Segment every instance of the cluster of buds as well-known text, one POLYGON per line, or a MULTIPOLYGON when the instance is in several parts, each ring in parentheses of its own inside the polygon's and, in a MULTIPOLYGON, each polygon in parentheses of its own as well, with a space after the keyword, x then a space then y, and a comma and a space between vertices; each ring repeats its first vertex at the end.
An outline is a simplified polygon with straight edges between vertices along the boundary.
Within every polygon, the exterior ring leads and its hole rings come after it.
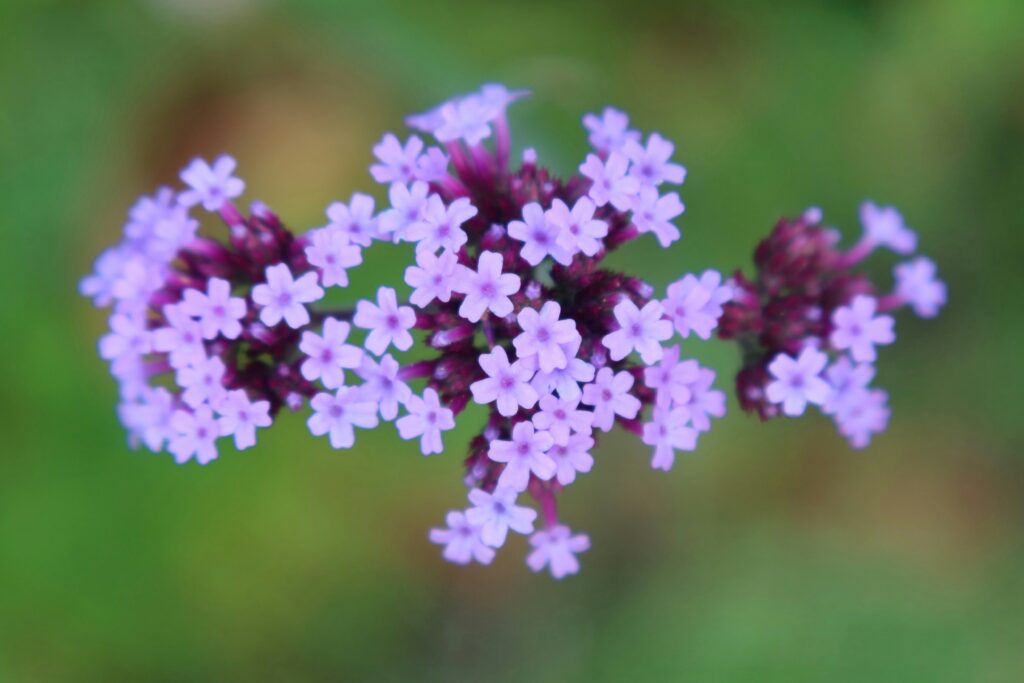
POLYGON ((736 378, 736 392, 742 408, 767 420, 780 414, 800 417, 811 403, 833 419, 838 430, 854 448, 866 448, 873 435, 884 430, 889 420, 888 393, 870 386, 875 374, 876 347, 895 342, 894 318, 886 314, 907 305, 922 318, 933 318, 946 301, 946 287, 936 276, 936 265, 921 255, 895 266, 893 291, 877 297, 875 284, 856 267, 880 247, 908 257, 916 252, 917 238, 896 209, 865 202, 859 209, 864 235, 848 250, 839 248, 840 232, 822 224, 822 212, 814 207, 795 219, 782 219, 754 251, 756 277, 751 279, 738 272, 734 277, 734 299, 726 305, 718 331, 720 338, 738 341, 744 359, 736 378))
MULTIPOLYGON (((675 146, 655 132, 644 140, 621 111, 609 108, 583 118, 593 150, 570 178, 555 177, 529 148, 514 165, 505 109, 526 93, 488 85, 406 120, 410 126, 438 143, 428 147, 421 137, 386 134, 374 148, 373 180, 387 187, 388 204, 377 212, 373 196, 357 193, 326 208, 327 224, 296 236, 261 202, 243 213, 234 202, 245 190, 231 157, 194 161, 180 173, 184 190, 162 189, 132 206, 122 242, 102 254, 80 292, 114 311, 99 350, 121 387, 120 417, 135 444, 203 465, 215 459, 222 439, 233 439, 236 449, 248 449, 281 410, 308 411, 308 429, 338 449, 352 448, 359 430, 393 422, 401 439, 418 441, 423 456, 444 453, 444 435, 471 402, 488 411, 465 461, 469 505, 449 512, 446 527, 431 530, 430 537, 452 563, 490 562, 511 531, 529 535, 528 567, 560 578, 579 571, 577 555, 590 547, 587 535, 571 531, 560 519, 556 502, 563 489, 593 468, 596 440, 618 423, 652 448, 651 467, 669 471, 678 451, 691 451, 725 409, 725 394, 713 387, 715 372, 684 356, 677 339, 709 339, 721 323, 746 346, 763 342, 747 309, 767 296, 743 279, 727 283, 715 270, 681 276, 660 298, 644 280, 603 267, 607 253, 648 233, 665 248, 681 237, 673 221, 685 211, 678 194, 662 186, 683 184, 686 169, 671 160, 675 146), (385 243, 410 255, 402 287, 381 286, 371 300, 345 300, 348 272, 363 262, 363 250, 385 243), (201 235, 196 215, 218 218, 226 228, 226 240, 201 235)), ((831 308, 844 304, 857 288, 846 285, 831 308)), ((779 259, 768 246, 762 258, 779 259)))

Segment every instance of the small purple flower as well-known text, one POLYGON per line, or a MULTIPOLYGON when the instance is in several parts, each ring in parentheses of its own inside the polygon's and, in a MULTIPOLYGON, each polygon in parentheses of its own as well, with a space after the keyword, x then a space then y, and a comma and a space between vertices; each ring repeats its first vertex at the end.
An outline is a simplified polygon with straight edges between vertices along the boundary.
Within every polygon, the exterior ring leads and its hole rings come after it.
POLYGON ((796 358, 780 353, 768 364, 768 370, 774 379, 765 386, 765 395, 769 402, 782 405, 783 413, 792 418, 803 414, 808 403, 821 406, 827 399, 831 390, 828 384, 820 375, 828 360, 826 354, 812 347, 805 347, 796 358))
POLYGON ((597 429, 606 432, 612 428, 616 415, 629 419, 635 419, 640 410, 641 401, 629 393, 634 383, 634 377, 627 371, 621 371, 617 374, 609 367, 599 369, 593 382, 583 386, 582 403, 593 406, 594 410, 593 426, 597 429))
POLYGON ((474 560, 485 565, 490 564, 495 555, 495 550, 482 542, 481 537, 481 527, 469 523, 463 511, 450 511, 446 517, 447 529, 435 528, 430 530, 429 538, 432 543, 446 546, 441 553, 445 560, 464 566, 474 560))
POLYGON ((427 306, 435 299, 441 302, 448 302, 451 297, 458 260, 455 254, 449 251, 442 252, 439 256, 427 251, 418 251, 416 256, 417 265, 406 267, 404 279, 406 283, 415 289, 410 297, 410 303, 422 308, 427 306))
POLYGON ((326 229, 338 232, 342 235, 352 244, 364 247, 370 246, 373 240, 379 237, 377 221, 373 215, 375 202, 372 196, 361 193, 354 193, 347 205, 341 202, 334 202, 327 207, 326 212, 329 222, 326 229))
POLYGON ((490 123, 494 118, 494 111, 478 97, 470 96, 464 98, 460 101, 443 105, 440 110, 441 124, 434 133, 435 137, 442 142, 450 142, 462 140, 469 146, 476 146, 484 139, 491 135, 490 123))
POLYGON ((536 532, 528 539, 533 549, 525 561, 532 571, 538 572, 547 567, 552 577, 558 579, 578 573, 580 568, 576 555, 590 549, 590 540, 586 534, 573 535, 568 526, 556 525, 547 529, 536 532))
POLYGON ((467 236, 461 225, 478 213, 468 198, 459 198, 446 206, 440 196, 434 194, 429 197, 420 219, 409 226, 405 234, 406 239, 417 243, 417 252, 425 252, 435 253, 440 249, 450 250, 456 253, 467 241, 467 236))
POLYGON ((688 425, 689 414, 686 408, 675 408, 670 410, 663 407, 656 407, 650 422, 644 423, 642 440, 645 444, 655 447, 651 462, 651 468, 669 471, 674 463, 676 450, 692 451, 696 449, 698 431, 688 425))
POLYGON ((860 208, 860 217, 864 230, 864 239, 873 246, 884 246, 899 254, 910 254, 916 250, 917 238, 913 230, 907 228, 899 211, 893 207, 881 207, 870 201, 865 201, 860 208))
POLYGON ((829 338, 831 345, 838 350, 848 350, 855 361, 864 362, 874 362, 877 356, 875 346, 889 344, 895 340, 895 335, 893 330, 894 320, 891 316, 876 316, 877 300, 870 296, 858 295, 853 300, 850 305, 837 308, 832 315, 833 330, 829 338))
POLYGON ((672 337, 672 322, 663 318, 664 310, 661 303, 657 301, 648 301, 641 310, 628 298, 615 305, 614 314, 619 325, 619 329, 603 337, 602 343, 609 351, 611 359, 617 361, 623 359, 633 350, 638 351, 644 363, 651 365, 661 359, 664 351, 660 343, 672 337))
POLYGON ((627 140, 623 146, 622 151, 631 161, 630 174, 635 177, 644 185, 656 186, 666 182, 674 184, 682 184, 685 179, 686 171, 684 167, 669 161, 674 151, 674 144, 657 133, 651 133, 645 147, 635 140, 627 140))
POLYGON ((461 264, 457 267, 453 287, 454 291, 465 294, 465 298, 459 309, 459 315, 471 322, 478 322, 486 311, 490 310, 495 316, 504 317, 513 312, 513 305, 509 296, 519 291, 521 282, 519 276, 510 273, 502 274, 503 259, 499 253, 485 251, 480 254, 476 272, 461 264))
POLYGON ((191 288, 184 291, 181 306, 182 311, 191 316, 199 319, 203 337, 209 341, 220 335, 227 339, 235 339, 241 334, 242 328, 240 321, 246 314, 246 304, 243 298, 231 296, 231 286, 228 281, 220 278, 212 278, 208 281, 206 293, 191 288))
POLYGON ((524 221, 515 220, 508 224, 508 236, 525 243, 520 252, 523 259, 532 266, 538 265, 545 257, 550 256, 557 262, 563 265, 568 265, 571 261, 571 254, 558 243, 561 227, 548 221, 544 211, 538 203, 532 202, 525 205, 522 212, 524 221))
POLYGON ((455 428, 454 412, 442 405, 436 391, 431 388, 426 388, 423 397, 412 395, 404 402, 409 414, 397 420, 396 425, 401 438, 408 440, 419 436, 421 452, 425 455, 443 452, 442 432, 455 428))
POLYGON ((362 400, 358 389, 354 387, 340 387, 335 394, 317 393, 310 402, 315 413, 307 419, 307 425, 314 437, 328 434, 331 446, 336 449, 351 448, 354 444, 354 426, 368 429, 378 426, 377 404, 362 400))
POLYGON ((619 211, 625 211, 631 208, 640 189, 640 183, 636 178, 627 175, 628 159, 622 154, 612 152, 604 162, 595 154, 589 154, 584 163, 579 166, 580 173, 593 181, 588 194, 598 208, 610 203, 619 211))
POLYGON ((428 203, 427 199, 430 188, 426 182, 416 181, 408 186, 401 183, 394 183, 389 190, 389 197, 391 208, 381 213, 378 222, 378 228, 381 233, 390 234, 394 242, 405 239, 407 230, 412 226, 422 220, 428 203))
POLYGON ((472 489, 468 495, 469 501, 475 506, 465 511, 466 519, 470 524, 481 527, 481 541, 492 548, 499 548, 504 544, 509 529, 523 534, 532 533, 533 523, 536 518, 536 511, 515 504, 518 492, 511 488, 497 487, 492 494, 479 489, 472 489))
POLYGON ((181 397, 186 404, 194 408, 207 403, 217 409, 226 392, 223 381, 226 368, 222 360, 218 357, 210 357, 194 364, 178 369, 176 375, 176 382, 184 390, 181 397))
POLYGON ((321 283, 324 288, 334 286, 347 287, 349 283, 347 269, 362 264, 362 252, 359 246, 350 242, 350 235, 335 228, 326 228, 311 231, 311 244, 305 248, 305 255, 310 264, 319 270, 321 283))
POLYGON ((555 477, 559 484, 566 486, 574 482, 577 474, 590 472, 595 462, 590 452, 596 442, 589 434, 575 433, 570 435, 564 443, 555 443, 547 453, 556 463, 556 472, 555 477))
POLYGON ((194 411, 186 410, 176 410, 172 416, 170 423, 174 433, 169 442, 168 449, 173 455, 177 464, 182 464, 193 458, 202 466, 217 458, 216 440, 220 434, 220 428, 209 406, 203 405, 194 411))
POLYGON ((579 197, 571 210, 560 198, 553 199, 551 208, 545 212, 546 223, 557 231, 557 245, 571 256, 581 252, 591 258, 600 251, 603 245, 603 239, 607 236, 608 228, 606 221, 594 219, 595 205, 589 197, 579 197))
POLYGON ((311 383, 319 379, 327 389, 335 389, 344 385, 345 379, 344 370, 358 368, 365 353, 360 348, 346 343, 350 330, 350 324, 330 317, 324 320, 322 336, 310 331, 304 331, 298 349, 307 356, 300 368, 302 376, 311 383))
POLYGON ((540 396, 555 391, 560 398, 568 400, 578 400, 583 393, 579 385, 593 381, 596 370, 591 363, 577 357, 581 343, 581 339, 561 347, 568 361, 566 368, 556 369, 548 373, 538 372, 531 383, 540 396))
POLYGON ((722 313, 722 305, 713 298, 718 290, 704 287, 699 279, 690 273, 681 279, 670 284, 666 289, 667 297, 663 302, 666 314, 672 321, 677 332, 685 339, 693 332, 703 340, 709 339, 722 313))
POLYGON ((112 362, 113 369, 116 373, 153 349, 153 334, 147 329, 145 317, 137 314, 114 313, 110 318, 109 323, 111 331, 99 339, 99 353, 102 358, 112 362))
POLYGON ((712 388, 716 374, 712 369, 700 367, 698 371, 698 377, 689 385, 690 399, 680 406, 686 408, 690 417, 691 423, 698 432, 707 432, 710 428, 710 417, 721 418, 726 414, 726 397, 724 392, 712 388))
POLYGON ((695 360, 680 361, 680 348, 677 344, 665 349, 663 357, 658 365, 649 367, 644 370, 644 379, 646 386, 656 391, 656 404, 663 407, 682 406, 688 404, 691 399, 691 385, 698 380, 700 367, 695 360))
POLYGON ((629 122, 629 116, 616 108, 606 107, 600 117, 591 113, 583 116, 583 125, 589 132, 589 143, 599 152, 604 153, 617 152, 624 148, 627 142, 640 140, 640 132, 628 128, 629 122))
POLYGON ((179 194, 179 202, 183 205, 189 207, 200 204, 208 211, 218 211, 225 202, 241 195, 244 191, 245 183, 232 175, 236 166, 235 159, 227 155, 221 155, 214 162, 212 166, 202 159, 194 159, 180 174, 181 179, 190 189, 179 194))
POLYGON ((403 147, 396 136, 391 133, 387 133, 378 144, 373 147, 373 155, 381 162, 370 166, 370 172, 376 182, 383 184, 400 183, 410 183, 417 179, 417 169, 420 155, 424 147, 422 140, 416 136, 411 136, 403 147))
POLYGON ((861 449, 866 447, 874 434, 882 432, 886 429, 890 415, 890 410, 887 405, 888 395, 884 390, 876 390, 857 392, 855 400, 849 400, 834 417, 841 434, 847 438, 853 448, 861 449))
POLYGON ((317 283, 317 272, 307 272, 295 280, 287 264, 280 263, 266 268, 266 282, 252 288, 252 300, 261 307, 260 319, 263 324, 272 327, 284 320, 289 327, 298 329, 310 323, 310 317, 305 305, 319 300, 324 296, 324 291, 317 283))
POLYGON ((896 282, 896 294, 901 300, 910 304, 916 314, 923 318, 934 318, 947 300, 946 284, 937 278, 937 270, 933 261, 925 257, 919 257, 912 260, 895 266, 894 271, 896 282))
POLYGON ((395 289, 388 287, 379 287, 377 295, 377 304, 364 300, 358 301, 353 322, 356 326, 370 331, 365 343, 366 348, 375 354, 380 356, 391 343, 400 351, 408 350, 414 341, 408 330, 415 326, 416 314, 411 307, 398 305, 395 289))
POLYGON ((357 367, 357 372, 365 382, 360 388, 362 399, 368 401, 372 401, 379 405, 381 417, 386 421, 394 420, 397 415, 399 404, 405 404, 412 396, 412 392, 408 385, 399 378, 400 364, 389 354, 385 354, 377 364, 370 356, 364 354, 361 365, 357 367))
POLYGON ((492 461, 506 464, 497 481, 499 487, 507 487, 517 491, 525 491, 532 475, 543 481, 549 480, 555 474, 556 468, 555 462, 546 454, 553 444, 553 437, 547 431, 536 431, 532 423, 525 421, 514 425, 510 440, 495 440, 490 443, 488 456, 492 461))
POLYGON ((203 338, 201 325, 182 310, 180 304, 169 304, 163 308, 163 315, 169 325, 156 329, 153 334, 153 348, 160 352, 167 353, 170 365, 174 368, 180 368, 205 359, 206 353, 203 344, 203 338))
POLYGON ((254 445, 256 441, 256 429, 270 426, 272 422, 269 412, 270 404, 265 400, 251 402, 244 390, 233 390, 228 393, 218 406, 217 411, 221 416, 218 422, 221 436, 233 435, 237 450, 244 450, 254 445))
POLYGON ((535 357, 537 366, 541 372, 547 373, 567 367, 568 359, 562 346, 576 344, 581 340, 574 321, 570 319, 559 319, 561 308, 557 302, 549 301, 544 304, 539 312, 532 308, 524 308, 518 313, 517 320, 522 333, 515 337, 513 341, 518 359, 535 357))
POLYGON ((532 417, 533 425, 539 430, 545 430, 551 433, 555 443, 563 444, 568 441, 571 432, 587 435, 591 434, 594 416, 593 412, 579 409, 580 397, 572 399, 561 399, 551 394, 542 397, 539 401, 539 410, 532 417))
POLYGON ((644 186, 637 194, 631 206, 633 223, 641 233, 653 232, 662 247, 667 247, 680 238, 680 230, 670 222, 684 212, 685 208, 677 193, 673 192, 660 196, 656 188, 649 186, 644 186))
POLYGON ((533 375, 533 370, 519 360, 510 363, 505 349, 499 346, 489 353, 481 354, 479 358, 479 365, 487 375, 486 379, 475 381, 470 387, 474 402, 481 404, 495 402, 499 413, 507 418, 516 414, 520 406, 529 410, 537 403, 538 395, 529 383, 533 375))
POLYGON ((825 377, 831 388, 829 396, 822 406, 822 412, 833 415, 843 410, 845 406, 858 400, 861 393, 865 393, 875 374, 875 367, 868 363, 853 363, 850 358, 844 355, 831 364, 825 371, 825 377))
POLYGON ((436 147, 431 147, 421 156, 418 162, 416 172, 416 179, 428 182, 438 182, 444 180, 448 175, 448 167, 451 159, 440 149, 436 147))
POLYGON ((175 411, 176 400, 173 394, 163 387, 146 387, 137 401, 123 403, 119 406, 118 413, 123 424, 131 433, 133 440, 140 440, 151 451, 155 453, 163 449, 164 445, 175 433, 170 424, 171 418, 175 411))

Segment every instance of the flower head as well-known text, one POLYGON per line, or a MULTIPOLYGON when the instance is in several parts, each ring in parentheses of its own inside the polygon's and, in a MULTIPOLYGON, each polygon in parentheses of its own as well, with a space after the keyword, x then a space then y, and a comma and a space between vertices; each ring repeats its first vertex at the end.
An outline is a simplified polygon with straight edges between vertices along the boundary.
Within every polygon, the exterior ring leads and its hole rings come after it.
POLYGON ((640 182, 634 177, 627 175, 629 160, 623 155, 613 151, 604 162, 595 154, 588 155, 586 160, 579 168, 581 174, 593 181, 588 194, 598 208, 610 203, 618 211, 625 211, 631 208, 640 188, 640 182))
POLYGON ((553 460, 546 454, 553 444, 553 437, 546 431, 536 431, 531 422, 518 422, 512 429, 511 440, 495 440, 491 442, 487 455, 491 460, 505 465, 498 479, 498 486, 506 487, 518 491, 523 491, 527 488, 531 475, 541 480, 549 480, 555 474, 556 466, 553 460))
POLYGON ((830 387, 820 375, 829 359, 825 354, 811 347, 807 347, 795 358, 781 353, 769 364, 768 369, 774 379, 765 388, 767 399, 773 403, 782 405, 783 412, 789 416, 799 416, 804 412, 808 403, 822 405, 829 396, 830 387))
POLYGON ((247 449, 256 443, 256 429, 268 427, 273 423, 269 413, 270 405, 267 400, 251 401, 243 390, 231 390, 218 405, 217 411, 220 415, 218 422, 221 436, 233 436, 237 450, 247 449))
POLYGON ((626 299, 615 306, 614 313, 619 329, 606 335, 602 340, 602 344, 608 349, 613 360, 621 360, 634 350, 638 352, 645 363, 650 364, 657 362, 664 355, 661 343, 672 336, 672 323, 663 318, 664 310, 658 301, 648 301, 641 310, 633 301, 626 299))
POLYGON ((470 387, 475 402, 482 404, 495 403, 499 414, 508 417, 516 414, 520 407, 530 409, 537 403, 538 395, 529 382, 535 372, 521 361, 509 362, 507 354, 503 347, 496 347, 492 352, 478 356, 480 368, 486 373, 487 377, 473 383, 470 387))
POLYGON ((344 385, 345 379, 344 370, 358 368, 365 354, 359 347, 346 343, 351 328, 348 323, 334 318, 326 318, 321 336, 309 330, 304 332, 298 349, 308 357, 301 364, 301 375, 310 382, 320 380, 327 389, 335 389, 344 385))
POLYGON ((335 394, 325 393, 317 393, 310 402, 314 412, 307 421, 307 425, 314 436, 328 435, 332 448, 339 449, 351 448, 355 443, 354 427, 372 428, 378 425, 377 404, 363 400, 358 389, 351 387, 340 387, 335 394))
POLYGON ((366 348, 375 354, 380 355, 392 344, 400 351, 408 350, 412 345, 413 339, 409 331, 415 323, 415 313, 411 307, 398 305, 395 289, 388 287, 379 287, 377 294, 377 304, 364 300, 358 301, 353 322, 356 326, 370 331, 365 343, 366 348))
POLYGON ((404 439, 420 438, 420 445, 423 456, 443 452, 443 447, 441 433, 455 427, 453 412, 442 405, 436 391, 427 387, 422 398, 413 394, 404 402, 409 414, 399 419, 396 423, 400 436, 404 439))
POLYGON ((183 300, 180 305, 182 312, 199 320, 203 338, 208 340, 213 339, 220 335, 227 339, 235 339, 241 334, 242 326, 240 322, 247 312, 245 300, 239 297, 232 297, 230 283, 226 280, 219 278, 211 278, 207 284, 207 289, 205 293, 195 289, 186 289, 183 293, 183 300))
POLYGON ((466 511, 466 520, 471 524, 479 526, 481 530, 480 538, 484 544, 494 548, 499 548, 504 544, 509 529, 524 534, 532 532, 536 514, 534 510, 516 505, 517 491, 510 488, 498 487, 491 493, 478 489, 471 490, 468 495, 469 501, 475 506, 466 511))
POLYGON ((613 425, 616 416, 634 420, 641 407, 641 402, 629 392, 634 383, 634 377, 624 370, 616 374, 612 369, 605 367, 598 371, 593 382, 584 386, 582 400, 583 404, 594 406, 593 427, 608 432, 613 425))
POLYGON ((855 361, 874 362, 877 356, 875 346, 889 344, 895 340, 895 335, 893 330, 894 320, 891 316, 876 316, 877 300, 866 295, 857 295, 852 301, 850 305, 837 308, 832 315, 833 330, 829 338, 833 347, 839 350, 848 350, 855 361))
POLYGON ((634 176, 644 185, 656 186, 666 182, 674 184, 683 184, 686 173, 685 167, 669 161, 674 151, 674 144, 657 133, 651 133, 645 146, 641 145, 637 140, 627 140, 622 147, 623 152, 631 162, 630 175, 634 176))
POLYGON ((473 270, 460 264, 457 268, 452 289, 466 295, 459 309, 459 315, 471 322, 478 322, 487 310, 499 317, 508 316, 514 309, 509 296, 519 291, 521 281, 518 275, 502 272, 502 258, 499 253, 485 251, 479 255, 477 270, 473 270))
POLYGON ((179 203, 189 207, 199 203, 208 211, 219 211, 225 202, 241 195, 244 191, 245 183, 232 175, 237 164, 235 159, 227 155, 220 155, 212 165, 201 159, 196 159, 181 172, 181 179, 190 188, 179 195, 179 203))

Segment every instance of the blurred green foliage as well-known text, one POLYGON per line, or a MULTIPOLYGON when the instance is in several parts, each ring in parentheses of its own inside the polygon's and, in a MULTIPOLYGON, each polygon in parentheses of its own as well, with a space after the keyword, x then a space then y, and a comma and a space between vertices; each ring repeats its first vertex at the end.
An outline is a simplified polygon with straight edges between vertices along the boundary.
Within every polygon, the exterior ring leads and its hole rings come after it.
MULTIPOLYGON (((7 0, 0 9, 0 190, 3 199, 0 322, 5 380, 0 386, 0 681, 786 681, 1012 682, 1024 679, 1024 432, 1021 428, 1024 148, 1024 5, 1018 0, 918 0, 859 2, 493 2, 182 0, 135 2, 7 0), (491 79, 531 89, 535 96, 512 109, 513 137, 568 173, 586 149, 578 117, 609 103, 628 109, 639 127, 673 137, 688 168, 683 241, 667 252, 639 243, 614 257, 660 286, 687 269, 746 266, 754 244, 778 217, 817 203, 852 238, 862 197, 899 205, 949 282, 952 302, 937 321, 899 320, 900 343, 882 353, 880 379, 892 392, 891 430, 864 453, 850 452, 822 418, 759 424, 736 409, 668 476, 648 469, 646 448, 618 433, 602 443, 596 469, 564 495, 565 518, 594 539, 581 575, 559 584, 526 571, 518 538, 489 569, 448 567, 426 540, 426 530, 461 501, 460 454, 474 427, 465 424, 443 457, 426 460, 391 433, 364 434, 353 452, 337 453, 304 434, 303 416, 290 416, 245 454, 226 452, 212 467, 174 467, 169 458, 130 452, 114 416, 115 388, 93 350, 105 320, 74 292, 95 254, 115 237, 133 197, 171 179, 191 155, 230 151, 238 157, 252 197, 266 200, 300 229, 320 223, 326 203, 369 188, 370 147, 384 131, 401 128, 402 116, 491 79)), ((366 292, 380 274, 397 279, 404 254, 389 251, 358 273, 353 290, 366 292)), ((734 349, 717 342, 689 350, 727 373, 735 369, 734 349)))

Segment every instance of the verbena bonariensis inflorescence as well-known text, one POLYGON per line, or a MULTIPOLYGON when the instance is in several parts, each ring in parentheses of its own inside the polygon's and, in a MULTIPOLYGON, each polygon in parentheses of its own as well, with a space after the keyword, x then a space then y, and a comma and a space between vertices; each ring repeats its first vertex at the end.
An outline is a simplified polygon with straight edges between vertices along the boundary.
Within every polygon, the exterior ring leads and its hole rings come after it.
POLYGON ((180 173, 185 190, 161 189, 132 206, 122 242, 102 254, 80 290, 100 306, 113 306, 110 329, 98 345, 120 385, 120 417, 136 444, 204 465, 217 457, 220 438, 247 449, 282 409, 311 411, 307 427, 339 450, 354 446, 355 431, 393 420, 402 439, 418 439, 423 455, 443 453, 443 436, 471 401, 489 412, 465 459, 469 507, 448 513, 447 526, 429 532, 449 561, 490 563, 510 531, 531 535, 527 565, 559 578, 578 571, 577 555, 589 547, 589 539, 561 523, 555 501, 564 488, 592 468, 595 439, 618 423, 653 449, 652 468, 670 470, 677 451, 690 451, 725 409, 725 394, 713 387, 715 372, 682 355, 678 339, 721 337, 739 340, 746 360, 738 378, 741 405, 764 416, 801 414, 808 402, 820 404, 856 447, 887 421, 884 392, 869 389, 875 345, 892 342, 892 320, 877 313, 909 302, 920 315, 934 315, 946 295, 930 261, 920 258, 897 267, 897 291, 875 300, 868 279, 850 270, 877 245, 912 252, 914 239, 894 210, 864 205, 865 238, 849 252, 836 250, 836 237, 813 211, 779 225, 757 251, 758 278, 726 281, 715 270, 681 276, 660 299, 647 282, 602 266, 607 253, 647 233, 666 248, 681 236, 673 221, 685 210, 677 193, 662 188, 683 183, 686 170, 672 161, 673 144, 654 132, 644 140, 622 112, 610 108, 582 119, 594 149, 571 177, 561 180, 539 164, 532 148, 512 165, 506 106, 526 94, 491 84, 407 120, 411 127, 438 140, 438 147, 386 134, 373 150, 377 160, 369 171, 388 191, 389 205, 378 213, 373 196, 358 193, 327 208, 327 224, 297 237, 263 204, 253 202, 247 215, 233 203, 245 190, 231 157, 193 161, 180 173), (350 309, 328 307, 325 290, 345 288, 365 249, 381 242, 414 244, 414 260, 404 272, 408 304, 389 282, 350 309), (200 210, 218 216, 228 230, 224 241, 198 235, 200 210), (541 513, 521 504, 524 492, 534 500, 541 513), (827 368, 826 348, 839 355, 827 368), (415 355, 404 363, 391 354, 415 355))

